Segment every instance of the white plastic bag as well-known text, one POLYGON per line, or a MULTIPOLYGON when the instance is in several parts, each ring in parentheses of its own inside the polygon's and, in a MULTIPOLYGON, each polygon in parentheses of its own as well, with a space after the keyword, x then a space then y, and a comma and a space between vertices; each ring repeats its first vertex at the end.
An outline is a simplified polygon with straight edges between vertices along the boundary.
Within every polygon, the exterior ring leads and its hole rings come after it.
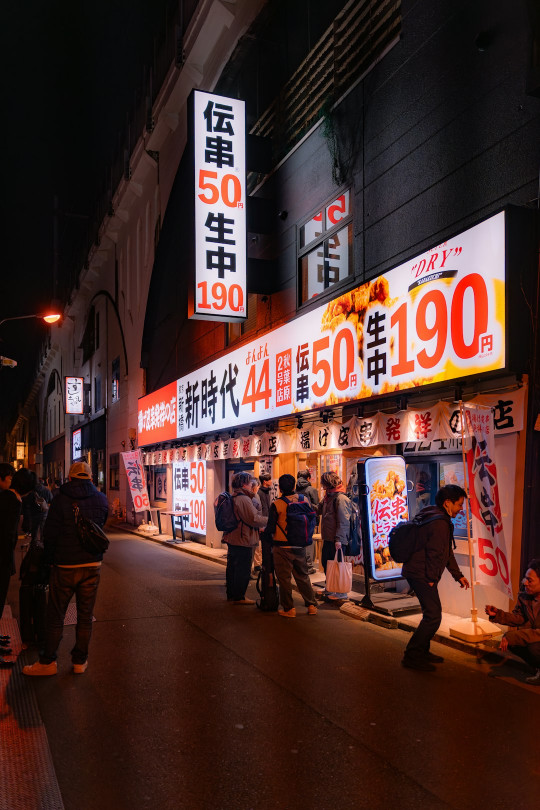
POLYGON ((328 560, 326 570, 326 591, 334 593, 341 593, 346 594, 352 590, 352 562, 345 562, 342 549, 336 549, 335 560, 328 560), (341 552, 341 561, 338 561, 338 556, 341 552))

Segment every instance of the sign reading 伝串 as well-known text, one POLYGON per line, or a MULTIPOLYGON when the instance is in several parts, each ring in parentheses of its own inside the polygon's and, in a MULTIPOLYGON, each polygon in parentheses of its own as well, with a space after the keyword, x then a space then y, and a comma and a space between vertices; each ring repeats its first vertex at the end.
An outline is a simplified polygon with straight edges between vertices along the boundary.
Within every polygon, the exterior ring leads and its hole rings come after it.
POLYGON ((122 453, 130 490, 134 505, 134 512, 141 512, 149 510, 150 505, 140 450, 136 450, 122 453))

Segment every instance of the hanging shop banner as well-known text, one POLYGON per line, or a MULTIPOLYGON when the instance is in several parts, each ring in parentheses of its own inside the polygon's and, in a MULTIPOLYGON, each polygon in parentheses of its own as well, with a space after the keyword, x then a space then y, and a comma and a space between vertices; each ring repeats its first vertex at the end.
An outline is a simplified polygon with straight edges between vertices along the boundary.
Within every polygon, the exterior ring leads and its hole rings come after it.
POLYGON ((174 382, 138 400, 138 443, 140 447, 145 445, 154 444, 176 438, 177 428, 177 383, 174 382))
POLYGON ((83 414, 84 410, 84 402, 83 398, 84 384, 84 379, 79 377, 71 377, 65 376, 65 414, 83 414))
MULTIPOLYGON (((494 435, 497 436, 520 431, 524 428, 524 416, 526 389, 524 386, 511 392, 506 391, 494 394, 480 395, 465 403, 466 407, 477 405, 491 408, 493 413, 494 435)), ((444 439, 461 438, 461 425, 459 404, 452 405, 446 402, 439 403, 441 410, 439 437, 444 439)))
POLYGON ((192 130, 194 161, 195 257, 195 283, 193 311, 189 317, 207 320, 237 321, 246 319, 246 267, 247 263, 246 232, 245 106, 244 101, 194 90, 192 108, 193 112, 192 130))
POLYGON ((82 454, 82 429, 78 429, 73 431, 72 436, 72 457, 73 461, 80 459, 82 454))
POLYGON ((270 332, 177 380, 177 430, 167 418, 172 416, 172 408, 166 409, 171 388, 167 386, 165 396, 159 391, 139 401, 139 446, 156 440, 156 408, 160 425, 166 423, 168 438, 184 438, 256 422, 402 390, 505 368, 505 216, 504 211, 416 258, 270 332), (284 396, 282 371, 291 368, 291 397, 284 396))
POLYGON ((130 490, 133 501, 135 513, 149 510, 150 506, 147 488, 142 462, 142 458, 140 450, 136 450, 122 453, 130 490))
MULTIPOLYGON (((202 461, 178 462, 173 463, 173 499, 174 511, 189 510, 189 515, 185 526, 189 532, 202 535, 206 534, 206 462, 202 461)), ((178 521, 183 518, 174 519, 178 521)))
POLYGON ((305 452, 309 453, 313 451, 314 446, 313 439, 313 434, 311 426, 301 427, 296 429, 296 437, 295 442, 296 452, 305 452))
POLYGON ((404 459, 400 456, 371 457, 364 462, 364 473, 367 492, 362 496, 364 500, 363 505, 366 510, 369 535, 369 549, 371 560, 372 577, 377 580, 400 578, 402 566, 391 558, 388 546, 388 536, 392 528, 399 522, 408 519, 408 511, 406 481, 406 468, 404 459))
POLYGON ((511 599, 512 595, 511 575, 506 546, 499 495, 497 471, 494 452, 494 422, 491 408, 473 408, 465 407, 464 414, 467 430, 465 435, 470 492, 470 505, 473 522, 473 533, 478 545, 475 557, 477 578, 479 582, 498 589, 511 599))
POLYGON ((314 443, 314 448, 315 452, 339 449, 340 445, 339 446, 340 425, 336 422, 327 422, 329 423, 316 422, 313 429, 314 443))

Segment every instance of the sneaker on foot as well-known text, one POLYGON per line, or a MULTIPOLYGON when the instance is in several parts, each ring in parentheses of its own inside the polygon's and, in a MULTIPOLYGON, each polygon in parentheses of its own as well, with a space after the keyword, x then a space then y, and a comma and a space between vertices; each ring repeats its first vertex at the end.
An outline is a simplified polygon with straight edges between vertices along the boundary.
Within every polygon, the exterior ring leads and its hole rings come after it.
POLYGON ((527 683, 533 685, 540 686, 540 669, 537 669, 536 674, 533 676, 527 677, 526 680, 527 683))
POLYGON ((287 611, 286 611, 282 609, 278 609, 278 615, 290 618, 292 618, 296 617, 296 608, 294 607, 287 611))
POLYGON ((43 664, 37 661, 33 664, 24 666, 22 671, 24 675, 37 676, 45 676, 57 674, 57 662, 55 661, 48 664, 43 664))
POLYGON ((425 658, 428 662, 436 664, 439 663, 439 664, 444 662, 444 658, 429 651, 428 652, 425 657, 425 658))
POLYGON ((238 600, 234 600, 233 599, 232 604, 237 605, 254 605, 256 601, 247 598, 243 598, 243 599, 238 600))
POLYGON ((85 662, 81 664, 73 663, 73 673, 76 674, 83 674, 86 670, 88 666, 88 661, 85 661, 85 662))
POLYGON ((317 607, 314 605, 308 605, 308 615, 316 615, 318 611, 317 607))

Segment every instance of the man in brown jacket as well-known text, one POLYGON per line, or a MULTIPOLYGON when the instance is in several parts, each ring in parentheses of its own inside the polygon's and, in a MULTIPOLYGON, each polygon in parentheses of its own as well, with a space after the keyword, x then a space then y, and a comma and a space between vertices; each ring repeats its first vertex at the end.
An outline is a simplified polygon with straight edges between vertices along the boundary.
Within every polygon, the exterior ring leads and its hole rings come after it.
POLYGON ((250 578, 253 553, 259 541, 259 528, 265 528, 268 519, 259 513, 253 503, 255 495, 251 487, 252 478, 251 474, 246 472, 239 472, 232 478, 233 500, 233 509, 238 522, 237 526, 233 531, 224 533, 222 541, 228 545, 226 576, 226 586, 227 600, 236 605, 254 605, 255 601, 245 597, 250 578))
POLYGON ((532 676, 526 679, 527 683, 540 686, 540 559, 533 559, 529 564, 523 580, 524 592, 519 592, 517 603, 512 612, 505 612, 492 605, 485 605, 485 611, 491 621, 513 627, 504 636, 501 642, 500 649, 504 652, 508 650, 526 661, 537 672, 532 676))

